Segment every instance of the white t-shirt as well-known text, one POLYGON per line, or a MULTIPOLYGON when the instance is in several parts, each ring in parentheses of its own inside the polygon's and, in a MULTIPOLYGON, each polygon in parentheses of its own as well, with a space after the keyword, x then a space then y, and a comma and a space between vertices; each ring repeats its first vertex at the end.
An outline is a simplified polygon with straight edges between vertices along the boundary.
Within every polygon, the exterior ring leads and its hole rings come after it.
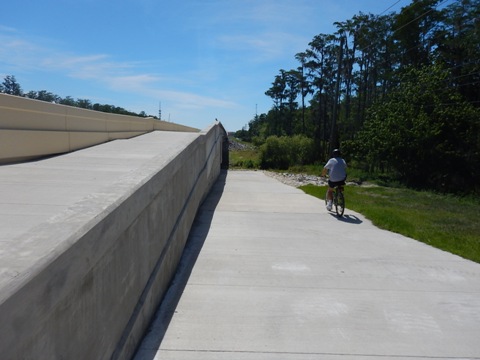
POLYGON ((337 158, 333 158, 329 159, 327 163, 324 167, 328 169, 329 169, 329 175, 330 181, 334 182, 341 181, 345 180, 347 175, 346 171, 347 165, 345 161, 342 158, 338 157, 337 158))

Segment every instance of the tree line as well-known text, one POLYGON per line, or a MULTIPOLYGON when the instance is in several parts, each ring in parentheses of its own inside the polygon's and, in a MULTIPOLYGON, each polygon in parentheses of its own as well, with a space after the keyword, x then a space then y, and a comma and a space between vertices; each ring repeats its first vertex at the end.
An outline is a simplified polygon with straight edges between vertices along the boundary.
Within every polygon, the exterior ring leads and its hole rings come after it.
POLYGON ((3 93, 42 101, 70 106, 87 109, 104 112, 141 117, 151 117, 158 118, 155 116, 147 115, 144 111, 137 113, 130 111, 118 106, 106 104, 92 103, 92 101, 87 99, 75 99, 70 96, 63 98, 46 90, 35 91, 31 91, 24 93, 21 86, 17 81, 14 75, 6 75, 0 86, 0 92, 3 93))
POLYGON ((264 145, 269 137, 290 137, 298 134, 312 140, 315 161, 322 162, 327 158, 332 149, 340 147, 349 161, 369 172, 394 174, 397 179, 410 186, 445 191, 479 191, 480 161, 480 0, 456 0, 447 5, 448 0, 414 0, 400 11, 381 15, 360 13, 349 20, 334 23, 337 30, 332 34, 320 34, 314 37, 305 51, 295 54, 299 67, 288 70, 281 69, 265 94, 273 100, 273 106, 268 113, 255 116, 236 136, 264 145))

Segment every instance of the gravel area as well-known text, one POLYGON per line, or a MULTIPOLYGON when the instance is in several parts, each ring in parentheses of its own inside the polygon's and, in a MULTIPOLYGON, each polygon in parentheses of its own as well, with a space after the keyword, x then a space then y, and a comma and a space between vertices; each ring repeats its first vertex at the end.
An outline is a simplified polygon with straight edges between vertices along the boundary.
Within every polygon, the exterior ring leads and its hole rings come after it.
POLYGON ((229 139, 229 151, 238 151, 255 149, 255 147, 251 145, 244 144, 233 140, 229 139))
MULTIPOLYGON (((280 181, 285 184, 292 186, 297 187, 310 184, 320 186, 327 186, 327 179, 319 176, 310 175, 304 174, 282 173, 273 172, 267 171, 263 171, 266 175, 274 178, 280 181)), ((378 186, 367 182, 359 183, 351 181, 347 181, 346 184, 348 186, 352 186, 373 187, 378 186)))
POLYGON ((279 173, 267 171, 263 171, 266 175, 274 178, 285 184, 292 186, 297 187, 310 184, 320 186, 325 186, 327 183, 326 179, 318 176, 302 174, 283 173, 279 173))

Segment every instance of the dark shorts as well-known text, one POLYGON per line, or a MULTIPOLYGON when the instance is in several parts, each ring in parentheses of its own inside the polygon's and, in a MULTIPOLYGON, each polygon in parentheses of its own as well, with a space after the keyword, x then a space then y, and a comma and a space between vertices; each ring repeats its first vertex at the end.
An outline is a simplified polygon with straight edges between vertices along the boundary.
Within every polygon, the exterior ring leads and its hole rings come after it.
POLYGON ((330 188, 333 188, 337 186, 341 186, 346 184, 345 181, 345 180, 333 182, 329 180, 328 179, 328 184, 330 188))

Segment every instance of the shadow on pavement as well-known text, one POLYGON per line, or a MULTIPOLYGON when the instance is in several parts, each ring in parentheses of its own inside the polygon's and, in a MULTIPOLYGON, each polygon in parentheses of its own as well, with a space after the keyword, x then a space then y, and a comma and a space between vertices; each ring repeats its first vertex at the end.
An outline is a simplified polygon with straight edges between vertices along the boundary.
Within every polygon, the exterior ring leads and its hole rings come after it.
POLYGON ((147 338, 148 345, 141 343, 136 353, 132 359, 139 360, 153 360, 162 342, 192 271, 209 231, 213 217, 215 209, 222 195, 225 186, 227 174, 227 170, 222 170, 218 178, 209 193, 200 207, 193 224, 175 275, 144 337, 144 342, 147 338))
POLYGON ((333 213, 330 213, 330 215, 334 217, 338 220, 346 223, 355 224, 360 224, 364 221, 361 220, 357 217, 355 215, 345 214, 341 217, 340 217, 333 213))

